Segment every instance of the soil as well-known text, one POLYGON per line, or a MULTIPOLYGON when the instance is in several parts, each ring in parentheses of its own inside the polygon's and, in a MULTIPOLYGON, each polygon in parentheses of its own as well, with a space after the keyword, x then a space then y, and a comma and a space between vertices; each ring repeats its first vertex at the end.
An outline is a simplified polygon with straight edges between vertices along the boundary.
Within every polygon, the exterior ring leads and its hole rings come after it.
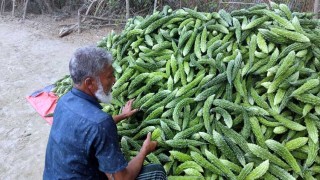
POLYGON ((26 96, 39 89, 51 84, 68 73, 68 62, 71 55, 76 49, 82 46, 95 44, 110 32, 111 28, 87 29, 79 34, 76 32, 62 38, 58 37, 59 30, 61 29, 61 25, 70 24, 74 24, 77 22, 76 18, 72 18, 55 21, 54 16, 42 16, 28 15, 27 19, 23 21, 21 19, 12 17, 9 15, 0 16, 0 62, 1 66, 0 75, 0 159, 0 179, 42 179, 45 156, 45 151, 50 130, 50 126, 45 120, 41 118, 27 101, 26 96))

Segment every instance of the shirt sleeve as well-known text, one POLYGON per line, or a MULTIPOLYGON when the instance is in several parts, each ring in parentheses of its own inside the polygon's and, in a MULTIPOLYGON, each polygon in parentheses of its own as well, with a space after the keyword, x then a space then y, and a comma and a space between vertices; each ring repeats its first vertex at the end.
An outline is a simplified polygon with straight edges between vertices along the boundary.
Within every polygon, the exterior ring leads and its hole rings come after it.
POLYGON ((121 150, 120 149, 118 141, 118 137, 116 125, 114 121, 111 116, 108 116, 107 120, 104 121, 98 124, 96 137, 94 142, 95 150, 96 150, 95 155, 98 161, 99 165, 99 170, 103 172, 112 174, 116 172, 120 171, 125 168, 128 164, 121 150))

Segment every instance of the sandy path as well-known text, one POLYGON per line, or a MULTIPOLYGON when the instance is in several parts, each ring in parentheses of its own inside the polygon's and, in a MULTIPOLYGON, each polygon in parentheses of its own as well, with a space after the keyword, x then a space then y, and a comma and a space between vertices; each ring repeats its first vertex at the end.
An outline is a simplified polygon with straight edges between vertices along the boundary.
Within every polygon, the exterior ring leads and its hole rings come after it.
POLYGON ((45 28, 40 30, 39 27, 44 25, 30 20, 23 23, 18 22, 17 20, 0 17, 0 62, 1 66, 0 75, 0 170, 0 179, 42 179, 42 175, 44 163, 44 158, 47 140, 50 131, 50 127, 34 110, 31 105, 27 102, 25 97, 34 91, 52 83, 64 75, 68 73, 68 60, 74 50, 79 47, 85 44, 94 44, 104 35, 106 30, 93 30, 80 35, 75 34, 63 39, 54 36, 50 29, 58 30, 51 26, 47 26, 50 18, 45 20, 45 28))

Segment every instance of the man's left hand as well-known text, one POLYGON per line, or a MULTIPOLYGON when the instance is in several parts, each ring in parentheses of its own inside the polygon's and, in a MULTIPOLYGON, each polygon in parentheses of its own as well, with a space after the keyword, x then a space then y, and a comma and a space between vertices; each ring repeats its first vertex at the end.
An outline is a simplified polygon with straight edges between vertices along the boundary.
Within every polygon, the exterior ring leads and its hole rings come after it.
POLYGON ((132 99, 128 101, 122 109, 122 113, 125 117, 126 118, 130 117, 136 113, 137 111, 138 113, 138 109, 132 109, 132 104, 134 100, 132 99))
POLYGON ((137 111, 138 113, 138 109, 132 109, 132 104, 134 100, 132 99, 128 101, 122 109, 122 110, 121 114, 114 116, 113 117, 113 118, 116 123, 120 122, 120 121, 130 117, 136 113, 137 111))

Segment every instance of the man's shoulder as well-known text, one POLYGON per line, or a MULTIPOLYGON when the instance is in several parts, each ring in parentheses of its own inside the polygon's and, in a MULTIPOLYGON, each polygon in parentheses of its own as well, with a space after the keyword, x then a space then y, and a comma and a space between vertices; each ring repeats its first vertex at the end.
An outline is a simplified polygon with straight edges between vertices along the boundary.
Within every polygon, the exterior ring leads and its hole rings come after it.
POLYGON ((79 97, 74 95, 70 92, 61 97, 62 98, 58 101, 57 108, 57 113, 62 114, 67 114, 73 116, 78 116, 78 118, 82 118, 87 120, 93 123, 100 123, 104 121, 108 121, 112 120, 113 122, 112 116, 108 114, 103 111, 98 107, 85 99, 79 97))

